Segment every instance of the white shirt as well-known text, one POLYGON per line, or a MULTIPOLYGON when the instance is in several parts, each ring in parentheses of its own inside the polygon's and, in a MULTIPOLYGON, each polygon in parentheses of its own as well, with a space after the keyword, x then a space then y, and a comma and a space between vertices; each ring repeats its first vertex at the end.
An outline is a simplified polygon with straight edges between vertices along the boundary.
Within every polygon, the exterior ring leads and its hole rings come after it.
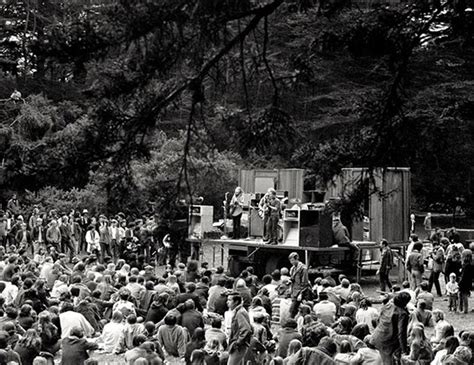
POLYGON ((374 349, 371 349, 367 347, 364 347, 359 349, 356 354, 352 359, 352 364, 375 365, 379 365, 383 364, 381 356, 378 350, 374 349))
POLYGON ((324 300, 314 305, 313 309, 318 318, 326 325, 328 326, 333 324, 335 320, 335 316, 337 311, 337 307, 334 303, 327 300, 324 300))
POLYGON ((13 304, 18 294, 19 288, 15 285, 14 285, 9 282, 3 282, 7 285, 2 293, 2 295, 5 299, 5 305, 8 305, 13 304))
POLYGON ((269 294, 269 298, 273 303, 273 301, 278 295, 276 288, 277 288, 277 285, 271 284, 266 284, 262 289, 264 288, 268 290, 269 294))
POLYGON ((99 241, 100 243, 100 237, 99 233, 95 230, 88 230, 85 236, 85 239, 87 243, 88 247, 88 252, 90 252, 94 249, 100 250, 100 246, 99 241))
POLYGON ((224 313, 224 331, 227 337, 230 337, 231 327, 232 323, 232 319, 234 315, 234 311, 233 310, 229 310, 224 313))
POLYGON ((368 307, 367 310, 365 310, 361 308, 357 310, 356 315, 356 322, 359 324, 367 324, 371 333, 375 330, 374 329, 373 321, 377 321, 379 317, 379 313, 376 309, 372 307, 368 307))
POLYGON ((72 311, 68 311, 60 314, 59 316, 61 328, 61 338, 63 339, 69 336, 72 329, 77 326, 83 329, 84 333, 84 337, 90 337, 94 334, 94 329, 83 315, 79 313, 72 311))
POLYGON ((102 333, 97 342, 102 342, 103 344, 104 351, 108 353, 112 353, 119 348, 120 342, 125 325, 121 323, 110 322, 104 326, 102 333))

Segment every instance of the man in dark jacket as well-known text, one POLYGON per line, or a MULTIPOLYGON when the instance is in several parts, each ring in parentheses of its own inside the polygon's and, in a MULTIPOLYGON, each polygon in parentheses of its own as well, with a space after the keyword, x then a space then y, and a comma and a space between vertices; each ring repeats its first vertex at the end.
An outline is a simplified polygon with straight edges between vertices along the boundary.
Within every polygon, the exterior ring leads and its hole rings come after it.
POLYGON ((168 312, 167 303, 168 305, 169 295, 166 293, 162 293, 157 295, 151 305, 147 313, 146 320, 147 322, 150 321, 156 324, 164 318, 168 312))
POLYGON ((192 299, 188 299, 184 304, 185 306, 185 310, 182 315, 181 322, 182 326, 188 330, 190 334, 194 334, 195 329, 199 327, 204 328, 204 324, 203 317, 201 313, 195 309, 195 305, 192 299))
POLYGON ((179 294, 177 299, 178 303, 185 303, 188 299, 192 299, 194 301, 196 309, 202 312, 203 310, 198 294, 195 293, 196 287, 197 286, 193 283, 188 283, 186 287, 187 291, 186 293, 179 294))
POLYGON ((305 265, 299 261, 299 256, 296 252, 292 252, 289 256, 289 260, 292 265, 290 272, 291 284, 290 291, 292 302, 290 309, 290 313, 293 318, 297 315, 299 306, 303 299, 304 291, 308 289, 309 287, 308 273, 306 265, 305 265))
POLYGON ((96 343, 90 342, 83 338, 84 334, 82 329, 78 327, 75 327, 71 329, 70 335, 62 340, 62 355, 61 364, 66 365, 83 365, 85 361, 90 357, 88 351, 95 350, 99 347, 96 343))
POLYGON ((252 336, 252 328, 247 310, 242 306, 242 297, 235 293, 228 296, 228 306, 233 313, 231 328, 229 339, 229 354, 228 365, 240 365, 250 345, 250 341, 252 336))
POLYGON ((472 285, 472 281, 474 277, 474 267, 472 264, 472 251, 469 249, 465 249, 462 253, 462 266, 459 283, 459 287, 460 303, 459 308, 462 313, 463 310, 465 314, 468 313, 468 299, 472 285))
POLYGON ((387 286, 390 291, 392 287, 389 276, 390 272, 392 268, 393 258, 391 250, 388 244, 387 240, 383 239, 380 244, 381 253, 381 257, 379 273, 380 288, 382 292, 385 292, 387 286))

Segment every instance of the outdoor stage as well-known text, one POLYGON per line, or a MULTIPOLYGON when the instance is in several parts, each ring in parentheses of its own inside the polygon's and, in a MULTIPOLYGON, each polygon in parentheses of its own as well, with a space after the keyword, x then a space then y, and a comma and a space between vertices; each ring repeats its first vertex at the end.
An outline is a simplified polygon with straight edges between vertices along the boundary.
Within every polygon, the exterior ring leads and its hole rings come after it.
MULTIPOLYGON (((287 257, 292 252, 297 252, 303 262, 314 268, 323 267, 331 267, 338 268, 345 272, 353 271, 357 281, 361 279, 363 270, 376 271, 379 267, 379 262, 371 259, 371 252, 379 250, 377 242, 361 241, 352 242, 359 248, 353 257, 349 248, 336 246, 326 247, 313 247, 292 245, 281 243, 277 245, 264 244, 262 239, 206 239, 188 238, 187 242, 193 245, 195 249, 199 251, 199 261, 208 262, 211 268, 221 266, 226 270, 240 271, 235 261, 241 262, 243 266, 254 266, 256 270, 266 273, 271 273, 275 268, 288 267, 289 263, 287 257)), ((396 257, 403 257, 408 243, 394 243, 390 245, 396 257)), ((400 281, 404 276, 404 262, 397 259, 400 281)))

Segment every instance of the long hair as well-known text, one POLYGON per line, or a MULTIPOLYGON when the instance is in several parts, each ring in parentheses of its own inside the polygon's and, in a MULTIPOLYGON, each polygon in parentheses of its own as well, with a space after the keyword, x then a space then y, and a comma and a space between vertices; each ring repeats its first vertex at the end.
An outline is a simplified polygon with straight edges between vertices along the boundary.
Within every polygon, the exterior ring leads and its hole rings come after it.
POLYGON ((462 251, 462 261, 463 265, 468 266, 466 265, 471 265, 472 261, 472 252, 470 249, 466 249, 462 251))
POLYGON ((447 351, 447 355, 452 354, 453 354, 455 350, 460 344, 460 343, 457 337, 453 336, 451 336, 446 339, 445 348, 447 351))
POLYGON ((205 359, 205 352, 202 350, 197 349, 193 351, 191 355, 191 364, 194 365, 204 365, 206 364, 205 359))
POLYGON ((28 349, 32 348, 37 347, 40 341, 40 338, 37 331, 34 329, 28 329, 25 334, 18 342, 18 344, 28 349))

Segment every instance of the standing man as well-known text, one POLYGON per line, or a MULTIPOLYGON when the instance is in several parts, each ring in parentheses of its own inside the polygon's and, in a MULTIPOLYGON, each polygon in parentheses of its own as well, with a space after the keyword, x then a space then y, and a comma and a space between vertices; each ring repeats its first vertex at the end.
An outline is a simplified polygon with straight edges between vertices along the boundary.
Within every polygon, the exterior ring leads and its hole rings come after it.
POLYGON ((20 229, 17 233, 15 238, 17 243, 20 247, 24 247, 26 249, 30 248, 33 256, 35 254, 34 253, 31 234, 27 229, 27 225, 26 223, 22 223, 20 227, 20 229))
POLYGON ((241 230, 241 219, 243 211, 243 207, 244 203, 243 194, 241 187, 237 187, 231 200, 230 205, 230 215, 232 216, 233 226, 233 239, 239 239, 241 230))
POLYGON ((431 254, 431 257, 433 261, 431 272, 429 278, 429 290, 430 294, 434 283, 438 296, 441 297, 442 295, 441 288, 439 280, 440 275, 443 270, 443 268, 445 261, 445 253, 444 249, 441 244, 433 243, 433 250, 431 254))
POLYGON ((20 205, 17 199, 17 198, 16 194, 14 194, 7 204, 7 208, 11 213, 14 218, 18 216, 20 213, 20 205))
POLYGON ((72 242, 71 236, 72 238, 71 228, 69 222, 69 217, 65 215, 64 215, 61 220, 61 224, 59 228, 60 229, 61 237, 61 251, 62 253, 66 253, 66 251, 69 251, 69 262, 71 263, 73 258, 75 254, 75 248, 72 242))
POLYGON ((54 247, 58 252, 60 251, 61 235, 60 229, 59 229, 57 221, 53 219, 50 224, 50 227, 47 229, 46 234, 46 238, 49 245, 54 247))
POLYGON ((263 241, 265 242, 269 240, 268 236, 269 234, 267 228, 267 226, 269 218, 269 211, 268 207, 270 192, 273 189, 269 188, 267 192, 260 200, 258 205, 259 211, 259 215, 263 220, 263 241))
POLYGON ((392 268, 393 258, 392 252, 388 244, 387 240, 383 239, 380 243, 381 255, 381 260, 379 272, 380 290, 385 293, 386 287, 390 290, 392 287, 389 276, 390 272, 392 268))
POLYGON ((42 218, 38 218, 36 224, 36 225, 33 229, 32 234, 32 238, 35 252, 36 251, 38 251, 40 247, 46 248, 45 239, 46 241, 46 231, 43 225, 43 221, 42 218))
POLYGON ((250 345, 250 343, 252 336, 252 326, 250 322, 249 314, 242 304, 242 298, 238 293, 233 293, 228 296, 227 304, 232 313, 232 319, 229 340, 229 354, 228 365, 241 365, 250 345))
POLYGON ((119 245, 125 234, 125 230, 121 227, 120 227, 117 219, 112 219, 111 222, 110 232, 111 244, 112 251, 114 259, 117 260, 119 257, 119 245))
POLYGON ((431 213, 427 213, 427 214, 424 220, 424 228, 427 236, 426 239, 430 240, 432 227, 431 213))
POLYGON ((276 245, 278 242, 278 223, 280 216, 281 207, 281 203, 276 196, 276 191, 273 189, 271 189, 269 197, 268 207, 269 211, 269 216, 267 226, 267 235, 269 235, 269 243, 276 245))
POLYGON ((303 295, 305 290, 309 288, 308 271, 306 265, 299 261, 299 257, 296 252, 292 252, 289 256, 289 260, 292 266, 290 270, 291 285, 290 290, 292 302, 290 309, 290 314, 292 318, 295 318, 298 313, 298 309, 303 299, 303 295))
POLYGON ((415 232, 415 223, 416 219, 415 214, 412 213, 410 216, 411 225, 410 234, 414 234, 415 232))
POLYGON ((31 215, 28 222, 29 230, 32 231, 36 227, 38 220, 39 217, 40 219, 39 210, 37 206, 35 206, 31 215))
POLYGON ((423 244, 418 241, 413 245, 413 250, 408 257, 406 261, 406 268, 410 274, 411 282, 411 289, 415 291, 422 280, 422 275, 424 271, 424 267, 423 258, 421 252, 423 248, 423 244))
POLYGON ((91 223, 91 220, 87 209, 82 210, 82 215, 80 218, 80 226, 82 230, 80 244, 78 251, 78 253, 82 252, 83 251, 87 251, 87 243, 85 239, 85 236, 88 230, 91 223))

